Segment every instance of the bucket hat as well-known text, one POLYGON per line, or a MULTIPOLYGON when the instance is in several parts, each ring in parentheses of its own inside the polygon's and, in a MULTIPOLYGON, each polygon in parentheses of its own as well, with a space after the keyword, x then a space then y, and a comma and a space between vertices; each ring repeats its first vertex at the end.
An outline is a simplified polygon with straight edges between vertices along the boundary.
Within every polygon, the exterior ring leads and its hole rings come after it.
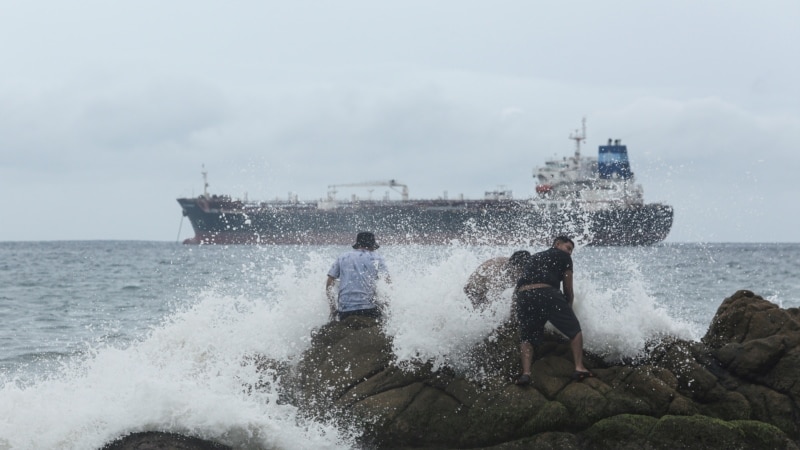
POLYGON ((374 234, 370 232, 359 232, 356 239, 356 242, 353 246, 354 249, 363 248, 371 250, 375 250, 379 248, 379 246, 375 240, 374 234))

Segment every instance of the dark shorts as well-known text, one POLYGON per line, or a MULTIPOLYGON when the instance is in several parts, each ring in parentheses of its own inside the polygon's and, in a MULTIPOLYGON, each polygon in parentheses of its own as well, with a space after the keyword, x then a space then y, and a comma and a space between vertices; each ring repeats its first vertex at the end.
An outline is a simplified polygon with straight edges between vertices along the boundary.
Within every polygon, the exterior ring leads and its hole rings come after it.
POLYGON ((519 324, 521 342, 527 342, 535 345, 541 341, 544 331, 545 324, 549 321, 553 326, 571 340, 581 331, 581 326, 572 309, 561 291, 554 288, 538 288, 517 293, 517 317, 519 324))
POLYGON ((377 308, 368 308, 370 309, 354 310, 355 311, 339 312, 338 317, 339 321, 342 321, 351 316, 361 316, 370 317, 378 319, 381 318, 381 311, 377 308))

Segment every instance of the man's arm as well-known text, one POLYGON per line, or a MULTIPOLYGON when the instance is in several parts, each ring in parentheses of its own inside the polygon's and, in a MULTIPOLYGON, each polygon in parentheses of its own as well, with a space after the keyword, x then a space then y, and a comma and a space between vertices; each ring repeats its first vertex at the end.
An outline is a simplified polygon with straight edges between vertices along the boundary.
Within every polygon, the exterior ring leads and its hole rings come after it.
POLYGON ((563 288, 563 292, 565 296, 570 307, 572 307, 574 298, 573 283, 573 270, 567 270, 564 274, 563 283, 562 281, 563 288))
POLYGON ((326 282, 326 295, 329 302, 330 311, 331 319, 333 319, 337 311, 336 300, 336 296, 334 290, 335 283, 336 279, 332 276, 328 275, 326 282))
POLYGON ((383 279, 386 283, 391 284, 391 279, 388 268, 382 256, 378 255, 376 268, 377 268, 379 278, 383 279))
POLYGON ((486 296, 488 289, 485 278, 481 276, 477 270, 469 276, 469 277, 463 289, 465 293, 470 300, 474 307, 478 307, 486 302, 486 296))

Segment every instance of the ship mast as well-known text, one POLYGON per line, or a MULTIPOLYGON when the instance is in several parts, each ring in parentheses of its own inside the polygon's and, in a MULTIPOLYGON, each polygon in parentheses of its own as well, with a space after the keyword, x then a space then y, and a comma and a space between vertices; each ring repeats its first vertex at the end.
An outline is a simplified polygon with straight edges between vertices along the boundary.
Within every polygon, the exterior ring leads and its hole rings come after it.
POLYGON ((575 132, 570 134, 569 139, 574 140, 576 144, 575 155, 576 160, 580 161, 580 147, 581 141, 585 142, 586 136, 586 119, 585 116, 582 120, 582 130, 579 135, 579 130, 575 130, 575 132))
POLYGON ((202 167, 202 171, 201 173, 203 177, 203 181, 204 187, 203 196, 208 199, 208 193, 207 189, 209 185, 207 181, 207 172, 205 169, 204 164, 200 167, 202 167))
POLYGON ((569 139, 574 140, 576 145, 575 152, 574 161, 576 173, 580 173, 582 168, 581 167, 580 147, 581 141, 585 142, 586 134, 586 120, 585 116, 582 120, 582 131, 575 130, 575 132, 570 134, 569 139))

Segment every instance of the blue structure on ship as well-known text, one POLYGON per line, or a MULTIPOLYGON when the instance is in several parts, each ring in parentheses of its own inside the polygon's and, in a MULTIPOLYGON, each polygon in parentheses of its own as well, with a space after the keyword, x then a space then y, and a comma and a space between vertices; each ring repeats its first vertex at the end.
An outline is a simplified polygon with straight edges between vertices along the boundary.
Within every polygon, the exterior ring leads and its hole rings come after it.
POLYGON ((633 173, 631 170, 626 146, 621 144, 619 139, 612 141, 610 138, 607 145, 599 147, 598 166, 599 177, 602 179, 621 179, 628 180, 633 178, 633 173))

